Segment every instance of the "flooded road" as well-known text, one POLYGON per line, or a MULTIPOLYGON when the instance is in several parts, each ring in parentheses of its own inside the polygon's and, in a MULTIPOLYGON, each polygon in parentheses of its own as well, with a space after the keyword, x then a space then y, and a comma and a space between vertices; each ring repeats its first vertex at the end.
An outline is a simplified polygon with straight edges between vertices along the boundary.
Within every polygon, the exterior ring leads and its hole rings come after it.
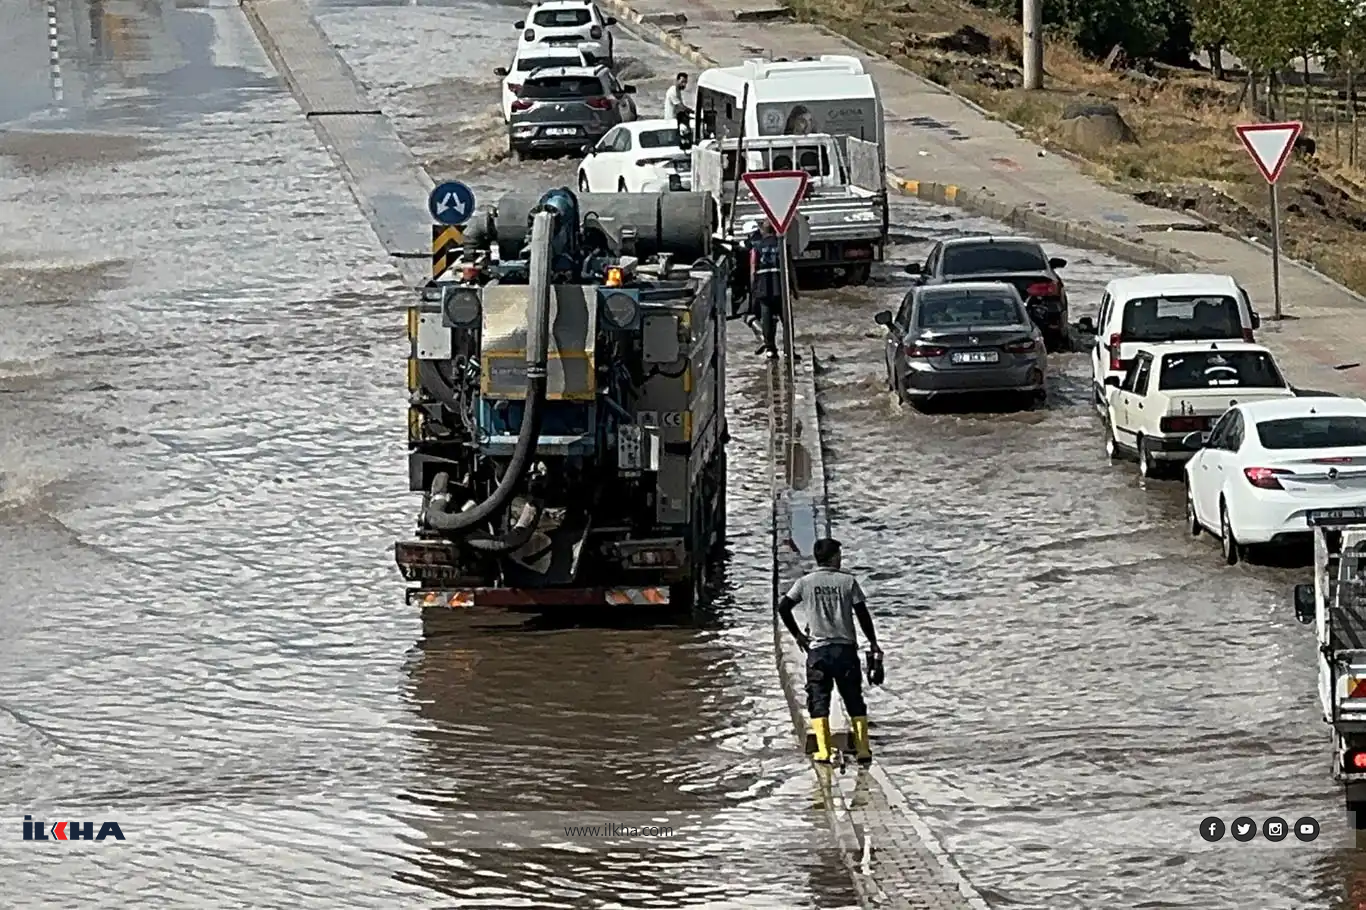
MULTIPOLYGON (((5 225, 0 303, 0 628, 0 797, 9 818, 1 861, 9 907, 102 893, 110 906, 391 906, 844 907, 853 901, 847 878, 808 807, 814 795, 774 673, 767 593, 767 482, 734 480, 731 559, 706 628, 558 630, 511 621, 435 615, 427 626, 405 605, 389 544, 408 529, 416 503, 406 494, 402 425, 406 294, 294 102, 282 91, 235 5, 128 4, 119 6, 121 43, 102 43, 81 59, 90 92, 33 105, 0 136, 0 201, 5 225), (18 840, 22 817, 118 820, 129 840, 121 850, 72 856, 18 840), (604 837, 563 826, 647 823, 677 829, 668 837, 604 837)), ((328 13, 329 29, 355 28, 397 48, 405 36, 428 34, 431 48, 484 47, 514 13, 405 7, 328 13), (449 38, 451 22, 476 33, 449 38)), ((762 463, 764 419, 758 365, 744 364, 731 417, 738 464, 762 463)), ((480 193, 515 187, 528 172, 478 155, 466 157, 480 193)), ((497 95, 491 74, 468 96, 473 118, 497 95)), ((407 95, 437 94, 435 76, 407 95)))
MULTIPOLYGON (((388 546, 413 520, 403 461, 403 290, 316 138, 278 83, 234 2, 65 2, 71 33, 63 110, 51 103, 42 3, 0 0, 0 35, 29 34, 0 56, 10 128, 0 140, 0 567, 0 799, 11 817, 0 863, 13 907, 102 893, 115 906, 449 906, 841 908, 854 897, 811 812, 810 774, 795 751, 772 657, 762 376, 744 329, 732 322, 730 554, 712 617, 698 629, 563 628, 498 617, 418 616, 404 606, 388 546), (18 843, 19 816, 119 820, 130 841, 113 854, 18 843), (672 825, 674 837, 602 839, 564 825, 672 825)), ((906 280, 889 266, 871 291, 810 294, 798 318, 821 354, 832 494, 851 569, 864 575, 889 651, 888 686, 871 696, 880 759, 989 897, 1009 907, 1352 907, 1366 875, 1347 852, 1312 696, 1312 643, 1287 606, 1294 570, 1221 565, 1212 543, 1183 536, 1176 484, 1140 485, 1131 466, 1105 464, 1084 356, 1058 358, 1048 407, 1018 415, 924 415, 903 411, 882 388, 880 332, 871 316, 901 298, 906 280), (1316 815, 1325 831, 1315 846, 1196 842, 1195 824, 1208 815, 1316 815)), ((573 180, 572 163, 506 161, 492 68, 508 62, 517 5, 320 6, 320 22, 435 176, 467 180, 481 197, 573 180)), ((898 261, 921 257, 931 239, 993 226, 951 211, 897 201, 898 261)), ((1104 280, 1133 270, 1094 254, 1062 249, 1075 316, 1092 310, 1104 280)), ((676 61, 620 35, 643 112, 656 109, 676 61)))
MULTIPOLYGON (((926 813, 976 886, 1013 907, 1287 908, 1359 906, 1342 895, 1361 886, 1363 864, 1351 851, 1339 793, 1328 776, 1328 734, 1317 713, 1313 634, 1294 620, 1289 588, 1305 571, 1261 565, 1225 567, 1211 538, 1186 536, 1180 481, 1140 483, 1134 464, 1106 462, 1100 420, 1090 404, 1090 368, 1086 353, 1054 357, 1047 407, 1018 414, 922 414, 898 405, 884 384, 883 330, 872 322, 876 310, 897 307, 910 279, 897 275, 874 295, 809 301, 799 316, 826 364, 820 377, 832 496, 849 569, 861 573, 889 642, 888 685, 871 703, 888 772, 926 813), (1324 828, 1317 843, 1203 843, 1196 826, 1207 816, 1316 817, 1324 828)), ((1051 255, 1063 256, 1073 318, 1095 316, 1104 281, 1138 271, 1099 254, 1049 245, 1051 255)), ((932 239, 1002 228, 950 209, 919 205, 903 211, 908 235, 898 259, 923 260, 932 239)))

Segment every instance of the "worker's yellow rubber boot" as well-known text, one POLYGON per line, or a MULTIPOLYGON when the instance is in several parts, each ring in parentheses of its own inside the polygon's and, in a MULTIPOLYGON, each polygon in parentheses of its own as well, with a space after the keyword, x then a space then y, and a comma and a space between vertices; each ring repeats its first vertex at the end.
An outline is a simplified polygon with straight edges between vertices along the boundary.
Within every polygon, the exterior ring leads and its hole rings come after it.
POLYGON ((829 722, 829 718, 812 718, 811 725, 816 741, 816 749, 812 756, 812 760, 818 762, 830 762, 832 755, 832 747, 829 722))
POLYGON ((866 716, 851 718, 851 731, 856 753, 857 760, 860 765, 870 765, 872 761, 872 754, 870 741, 868 720, 866 716))

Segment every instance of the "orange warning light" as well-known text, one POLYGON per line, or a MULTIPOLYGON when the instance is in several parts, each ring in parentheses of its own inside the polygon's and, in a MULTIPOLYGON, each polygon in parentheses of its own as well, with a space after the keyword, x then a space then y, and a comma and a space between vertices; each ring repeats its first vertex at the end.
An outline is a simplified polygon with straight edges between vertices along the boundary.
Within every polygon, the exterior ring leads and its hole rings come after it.
POLYGON ((623 282, 623 270, 619 267, 607 267, 605 275, 605 283, 607 287, 621 287, 623 282))

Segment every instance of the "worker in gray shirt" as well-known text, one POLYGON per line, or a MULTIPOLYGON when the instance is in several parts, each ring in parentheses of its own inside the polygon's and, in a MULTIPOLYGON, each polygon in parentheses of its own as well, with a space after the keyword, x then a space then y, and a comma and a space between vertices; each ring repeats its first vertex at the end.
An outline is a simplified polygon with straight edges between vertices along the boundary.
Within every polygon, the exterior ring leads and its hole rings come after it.
POLYGON ((862 691, 862 677, 854 619, 868 641, 871 657, 881 653, 863 591, 854 575, 841 571, 841 545, 836 539, 826 538, 814 542, 813 553, 818 568, 796 581, 779 602, 778 610, 783 622, 807 656, 807 681, 808 709, 816 739, 815 762, 830 762, 832 752, 829 716, 832 688, 837 688, 849 715, 858 764, 871 765, 872 755, 868 732, 867 710, 862 691), (793 612, 797 604, 805 604, 808 621, 807 633, 798 628, 793 612))

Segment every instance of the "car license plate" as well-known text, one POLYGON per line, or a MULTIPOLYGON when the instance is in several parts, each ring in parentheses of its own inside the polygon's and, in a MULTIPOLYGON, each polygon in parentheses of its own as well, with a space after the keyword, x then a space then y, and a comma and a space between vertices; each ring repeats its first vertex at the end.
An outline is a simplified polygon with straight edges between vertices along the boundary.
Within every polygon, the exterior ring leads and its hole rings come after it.
POLYGON ((951 354, 951 363, 991 363, 998 362, 999 358, 999 353, 995 351, 968 351, 964 352, 955 352, 951 354))
POLYGON ((798 258, 808 260, 822 258, 822 251, 818 248, 805 250, 801 253, 798 258))
POLYGON ((577 134, 577 130, 573 128, 563 127, 550 127, 545 130, 545 134, 549 136, 569 136, 577 134))

